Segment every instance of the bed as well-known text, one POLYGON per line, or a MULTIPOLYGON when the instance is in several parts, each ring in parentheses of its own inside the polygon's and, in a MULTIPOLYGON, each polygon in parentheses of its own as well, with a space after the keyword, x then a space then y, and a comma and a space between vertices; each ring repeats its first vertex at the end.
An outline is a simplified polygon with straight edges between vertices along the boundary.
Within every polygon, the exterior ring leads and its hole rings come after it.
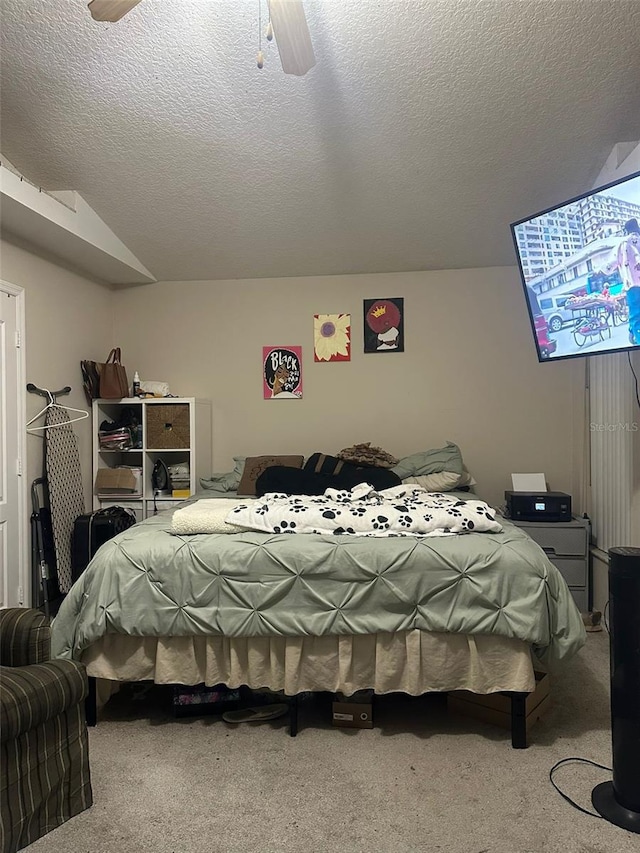
MULTIPOLYGON (((174 514, 207 502, 220 515, 219 498, 198 498, 137 524, 103 545, 66 598, 53 624, 52 643, 55 656, 84 661, 90 676, 110 682, 150 680, 167 684, 221 684, 270 689, 294 697, 307 690, 351 694, 361 689, 417 695, 433 691, 469 690, 476 693, 511 692, 514 747, 526 745, 522 714, 522 699, 535 688, 534 665, 551 666, 572 656, 586 640, 582 618, 561 575, 534 541, 507 520, 495 518, 491 531, 425 535, 397 534, 360 535, 335 527, 307 533, 251 529, 238 525, 224 532, 178 533, 174 514)), ((479 500, 474 494, 453 491, 444 496, 463 513, 479 500)), ((249 506, 255 519, 264 498, 249 506)))

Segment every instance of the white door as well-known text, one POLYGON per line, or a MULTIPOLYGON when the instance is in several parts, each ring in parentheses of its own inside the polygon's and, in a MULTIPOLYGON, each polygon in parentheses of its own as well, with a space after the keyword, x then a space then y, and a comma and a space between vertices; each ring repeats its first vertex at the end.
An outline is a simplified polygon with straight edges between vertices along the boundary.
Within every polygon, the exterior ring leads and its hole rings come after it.
POLYGON ((22 456, 24 421, 24 391, 23 362, 21 350, 22 336, 22 295, 19 289, 0 281, 0 607, 16 606, 25 603, 28 580, 28 573, 26 564, 24 487, 22 469, 22 456))

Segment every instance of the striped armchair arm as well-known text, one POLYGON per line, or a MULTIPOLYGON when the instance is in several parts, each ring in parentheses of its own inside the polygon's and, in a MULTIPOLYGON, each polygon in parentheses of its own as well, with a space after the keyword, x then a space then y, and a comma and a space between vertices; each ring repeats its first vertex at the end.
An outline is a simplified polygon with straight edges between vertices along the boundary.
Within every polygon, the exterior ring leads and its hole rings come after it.
POLYGON ((89 691, 85 667, 79 663, 70 661, 56 660, 45 663, 21 667, 0 667, 0 741, 4 743, 62 714, 68 709, 81 703, 89 691))
POLYGON ((0 665, 11 667, 23 666, 45 662, 50 659, 50 626, 49 619, 38 610, 26 608, 9 608, 0 611, 0 665))

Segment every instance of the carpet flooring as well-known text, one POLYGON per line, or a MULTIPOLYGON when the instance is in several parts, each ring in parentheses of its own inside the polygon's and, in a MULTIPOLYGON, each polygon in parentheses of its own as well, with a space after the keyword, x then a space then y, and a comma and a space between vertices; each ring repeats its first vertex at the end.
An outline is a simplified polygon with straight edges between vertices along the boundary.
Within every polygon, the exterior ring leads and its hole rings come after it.
MULTIPOLYGON (((577 756, 611 766, 608 634, 591 633, 583 650, 552 677, 552 710, 532 728, 528 750, 512 750, 508 731, 464 717, 448 715, 443 696, 377 698, 374 730, 355 730, 332 728, 328 702, 314 696, 301 704, 299 737, 288 737, 286 717, 268 722, 231 725, 216 717, 173 719, 169 688, 124 688, 103 710, 98 726, 89 732, 94 806, 28 847, 29 853, 212 853, 369 853, 640 853, 640 838, 599 818, 582 814, 562 799, 549 782, 549 770, 558 759, 577 756)), ((558 770, 555 782, 575 801, 591 811, 591 789, 611 774, 583 764, 571 764, 558 770)))

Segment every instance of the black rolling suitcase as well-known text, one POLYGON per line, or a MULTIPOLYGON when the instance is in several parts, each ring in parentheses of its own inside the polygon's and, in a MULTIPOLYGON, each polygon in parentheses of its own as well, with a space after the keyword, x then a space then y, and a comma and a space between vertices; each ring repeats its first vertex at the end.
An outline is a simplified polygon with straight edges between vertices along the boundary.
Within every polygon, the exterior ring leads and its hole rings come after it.
POLYGON ((132 511, 118 506, 112 506, 92 513, 79 516, 75 521, 72 539, 72 581, 76 582, 100 546, 116 535, 126 530, 137 521, 132 511))

